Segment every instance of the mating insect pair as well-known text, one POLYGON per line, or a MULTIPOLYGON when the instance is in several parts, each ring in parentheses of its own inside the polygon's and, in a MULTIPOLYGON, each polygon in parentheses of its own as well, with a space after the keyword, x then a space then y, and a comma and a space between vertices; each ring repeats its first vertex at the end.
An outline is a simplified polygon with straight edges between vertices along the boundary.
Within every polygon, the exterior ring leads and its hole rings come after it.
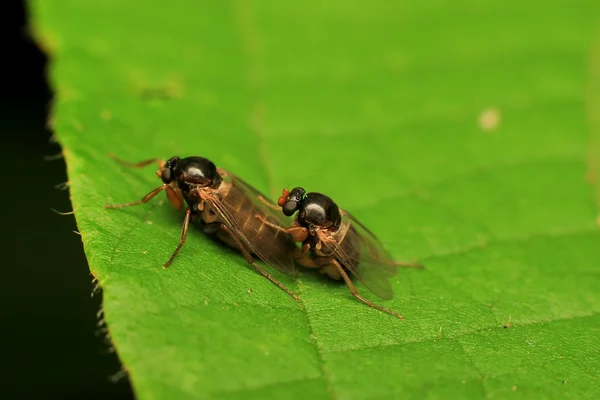
POLYGON ((353 296, 369 306, 403 319, 400 314, 373 303, 359 294, 350 277, 354 276, 375 294, 384 299, 390 299, 393 295, 389 280, 396 272, 399 266, 420 268, 419 263, 394 262, 374 234, 347 212, 339 208, 333 200, 321 193, 306 193, 303 188, 285 189, 275 206, 260 192, 230 172, 217 167, 209 160, 203 157, 171 158, 167 161, 152 159, 133 164, 112 157, 122 165, 139 168, 156 163, 159 167, 157 174, 163 184, 146 195, 139 201, 114 205, 105 205, 106 208, 119 208, 146 203, 164 190, 169 201, 178 210, 186 210, 180 242, 163 268, 169 267, 185 243, 190 221, 199 220, 207 234, 214 235, 223 242, 240 251, 246 259, 258 272, 297 300, 296 295, 256 263, 255 257, 284 273, 293 273, 297 264, 309 268, 314 268, 335 279, 343 279, 353 296), (291 216, 296 213, 296 217, 290 227, 284 216, 291 216), (303 243, 300 249, 296 242, 303 243))

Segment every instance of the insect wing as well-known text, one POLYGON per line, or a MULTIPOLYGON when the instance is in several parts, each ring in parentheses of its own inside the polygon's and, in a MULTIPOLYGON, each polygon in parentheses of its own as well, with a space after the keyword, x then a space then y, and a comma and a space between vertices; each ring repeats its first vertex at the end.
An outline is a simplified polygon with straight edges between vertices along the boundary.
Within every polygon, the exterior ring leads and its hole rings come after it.
POLYGON ((246 245, 249 250, 269 266, 287 274, 292 274, 296 270, 292 253, 297 246, 292 237, 286 233, 264 224, 255 215, 259 214, 270 222, 285 228, 291 223, 281 212, 277 206, 273 204, 274 209, 266 205, 261 198, 268 203, 268 198, 253 187, 238 177, 227 171, 219 169, 219 173, 223 178, 223 184, 230 187, 224 195, 221 201, 215 200, 213 204, 222 217, 223 221, 238 238, 246 245))
POLYGON ((390 284, 389 279, 397 273, 398 268, 394 263, 392 258, 372 232, 350 214, 346 211, 342 211, 342 224, 349 224, 348 231, 343 241, 336 248, 336 255, 348 270, 355 276, 370 290, 382 299, 391 299, 393 296, 393 290, 390 284))

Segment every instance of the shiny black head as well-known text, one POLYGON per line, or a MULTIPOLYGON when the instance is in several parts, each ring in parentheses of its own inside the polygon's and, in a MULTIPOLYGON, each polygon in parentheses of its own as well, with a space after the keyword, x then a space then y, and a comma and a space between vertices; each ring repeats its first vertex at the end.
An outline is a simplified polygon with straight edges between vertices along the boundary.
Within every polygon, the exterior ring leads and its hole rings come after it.
POLYGON ((335 229, 339 228, 341 221, 341 215, 338 207, 332 199, 320 193, 312 192, 306 194, 303 188, 298 187, 292 189, 282 207, 283 213, 287 216, 291 216, 297 211, 298 213, 297 220, 300 225, 310 228, 315 227, 335 229))
POLYGON ((196 184, 202 186, 217 186, 221 183, 221 178, 214 163, 207 159, 202 157, 188 157, 182 159, 178 157, 172 157, 166 162, 161 175, 161 179, 166 185, 173 181, 177 181, 181 184, 196 184))

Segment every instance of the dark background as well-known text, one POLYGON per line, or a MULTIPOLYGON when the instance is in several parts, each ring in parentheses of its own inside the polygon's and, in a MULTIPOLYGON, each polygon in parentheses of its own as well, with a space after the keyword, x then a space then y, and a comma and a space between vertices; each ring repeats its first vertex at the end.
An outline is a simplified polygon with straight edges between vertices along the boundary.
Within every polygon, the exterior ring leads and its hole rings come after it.
POLYGON ((61 216, 50 210, 71 211, 68 190, 58 190, 54 186, 67 181, 64 159, 49 161, 43 158, 60 153, 60 146, 50 141, 52 133, 45 128, 52 97, 46 78, 47 60, 28 35, 26 3, 10 0, 0 5, 0 38, 2 46, 0 85, 0 150, 4 183, 1 197, 3 238, 1 242, 3 258, 0 282, 2 363, 6 369, 2 375, 2 398, 132 398, 130 383, 122 375, 120 362, 105 339, 96 316, 101 304, 101 293, 91 297, 93 286, 79 235, 72 232, 77 229, 73 216, 61 216), (116 375, 122 376, 116 383, 110 378, 116 375))

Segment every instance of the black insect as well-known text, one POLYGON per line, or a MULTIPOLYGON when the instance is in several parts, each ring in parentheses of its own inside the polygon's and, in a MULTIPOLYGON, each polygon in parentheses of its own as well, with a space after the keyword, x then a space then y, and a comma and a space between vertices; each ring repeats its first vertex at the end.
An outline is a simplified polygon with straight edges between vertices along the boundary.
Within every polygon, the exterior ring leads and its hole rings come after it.
POLYGON ((106 208, 119 208, 147 203, 163 190, 172 206, 179 210, 186 210, 180 242, 163 268, 167 268, 173 261, 185 242, 190 222, 199 219, 206 233, 214 235, 230 246, 240 251, 246 259, 258 272, 297 300, 297 296, 255 262, 254 256, 280 271, 290 274, 294 272, 295 267, 293 253, 297 248, 296 243, 290 235, 272 227, 289 224, 274 204, 268 202, 260 192, 233 174, 223 169, 216 167, 214 163, 204 157, 189 157, 185 158, 173 157, 168 160, 151 159, 137 163, 130 163, 113 157, 117 162, 129 167, 139 168, 156 163, 159 167, 157 174, 163 184, 150 192, 139 201, 114 205, 105 205, 106 208), (253 218, 258 214, 262 219, 253 218))
POLYGON ((348 286, 352 295, 369 306, 403 319, 402 315, 369 301, 360 295, 352 281, 350 275, 354 276, 375 294, 383 299, 391 299, 394 293, 388 280, 397 273, 398 267, 422 268, 422 264, 394 261, 373 233, 349 213, 339 208, 333 200, 324 194, 313 192, 307 194, 303 188, 297 187, 290 191, 285 188, 277 203, 284 215, 291 216, 297 212, 295 220, 288 229, 279 224, 273 224, 259 215, 255 217, 275 229, 289 234, 298 242, 302 243, 301 250, 294 251, 294 258, 303 266, 310 268, 318 268, 320 272, 338 280, 343 279, 348 286))

